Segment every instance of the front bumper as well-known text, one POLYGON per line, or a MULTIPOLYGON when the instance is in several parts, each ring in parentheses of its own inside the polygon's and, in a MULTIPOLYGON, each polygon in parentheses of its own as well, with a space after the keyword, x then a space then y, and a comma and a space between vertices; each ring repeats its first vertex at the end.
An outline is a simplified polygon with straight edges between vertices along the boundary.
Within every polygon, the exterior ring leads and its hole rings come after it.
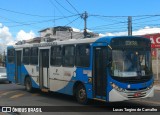
POLYGON ((152 89, 145 89, 136 91, 132 91, 126 90, 124 92, 120 92, 114 89, 112 89, 109 93, 109 102, 126 101, 124 100, 138 99, 142 98, 153 97, 154 95, 154 87, 150 88, 152 89), (137 93, 139 95, 134 95, 137 93))
POLYGON ((5 77, 0 77, 0 82, 8 81, 9 80, 5 77))

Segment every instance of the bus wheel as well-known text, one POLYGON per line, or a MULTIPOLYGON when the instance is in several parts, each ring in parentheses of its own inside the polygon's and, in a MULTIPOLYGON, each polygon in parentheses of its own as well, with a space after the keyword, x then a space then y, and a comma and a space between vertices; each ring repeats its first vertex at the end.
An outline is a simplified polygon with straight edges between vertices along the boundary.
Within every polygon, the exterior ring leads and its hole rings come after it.
POLYGON ((30 77, 27 77, 25 81, 25 88, 28 92, 32 92, 32 83, 30 77))
POLYGON ((76 90, 76 97, 77 101, 81 104, 86 104, 88 100, 87 97, 86 90, 84 86, 80 84, 80 86, 79 84, 76 90))

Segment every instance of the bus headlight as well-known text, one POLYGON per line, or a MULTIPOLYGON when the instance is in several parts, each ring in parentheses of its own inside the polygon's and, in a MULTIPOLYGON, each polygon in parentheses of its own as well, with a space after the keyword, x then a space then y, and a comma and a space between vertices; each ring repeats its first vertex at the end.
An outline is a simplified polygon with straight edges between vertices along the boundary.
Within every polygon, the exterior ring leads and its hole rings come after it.
POLYGON ((114 88, 116 90, 120 92, 124 92, 126 90, 124 89, 119 87, 114 83, 110 82, 110 83, 113 89, 114 88))

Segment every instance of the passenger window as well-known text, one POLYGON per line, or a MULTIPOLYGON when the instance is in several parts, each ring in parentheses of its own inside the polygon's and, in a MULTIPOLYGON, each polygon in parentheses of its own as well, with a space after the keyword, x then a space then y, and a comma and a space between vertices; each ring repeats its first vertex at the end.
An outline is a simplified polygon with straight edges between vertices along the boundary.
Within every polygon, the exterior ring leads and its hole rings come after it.
POLYGON ((90 45, 88 44, 78 44, 76 47, 76 66, 79 67, 89 67, 90 63, 90 59, 89 61, 90 55, 90 45))
POLYGON ((37 65, 38 65, 38 48, 36 47, 32 47, 31 50, 30 60, 30 64, 37 65))
POLYGON ((75 51, 74 45, 67 45, 69 46, 64 46, 63 49, 63 66, 69 67, 73 67, 74 65, 74 60, 75 62, 74 57, 75 52, 74 49, 75 51))
POLYGON ((15 50, 13 49, 9 49, 7 53, 8 55, 8 63, 14 63, 15 57, 15 50))
POLYGON ((53 46, 51 49, 51 63, 50 61, 51 65, 56 66, 61 66, 62 64, 62 50, 61 46, 53 46))
POLYGON ((24 64, 28 65, 30 61, 30 57, 29 59, 30 53, 30 48, 24 48, 23 51, 23 64, 24 64))

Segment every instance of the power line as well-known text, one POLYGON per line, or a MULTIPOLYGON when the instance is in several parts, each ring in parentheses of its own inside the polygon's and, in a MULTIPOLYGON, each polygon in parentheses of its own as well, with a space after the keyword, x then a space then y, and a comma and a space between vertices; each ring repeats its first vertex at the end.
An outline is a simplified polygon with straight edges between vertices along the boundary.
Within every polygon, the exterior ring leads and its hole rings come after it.
MULTIPOLYGON (((21 26, 25 26, 32 25, 40 23, 44 23, 49 22, 54 20, 52 19, 48 20, 44 20, 31 23, 26 23, 14 21, 15 20, 10 19, 0 16, 0 18, 7 20, 11 22, 18 23, 20 25, 7 26, 10 27, 14 27, 21 26)), ((72 17, 77 16, 79 15, 72 15, 70 16, 66 16, 59 18, 53 19, 55 20, 59 20, 72 17)))
POLYGON ((68 12, 72 14, 75 14, 73 13, 60 4, 57 0, 55 0, 57 4, 58 4, 64 9, 68 12))
POLYGON ((118 26, 105 27, 94 29, 88 28, 88 29, 93 31, 96 32, 106 32, 113 31, 111 32, 115 31, 113 32, 120 30, 120 31, 125 30, 127 30, 127 23, 126 26, 120 26, 122 27, 118 26))
POLYGON ((91 27, 92 29, 102 27, 110 26, 114 25, 127 23, 127 21, 123 21, 119 22, 110 24, 104 25, 99 26, 91 27))
MULTIPOLYGON (((7 21, 14 22, 14 23, 17 23, 22 25, 29 25, 29 24, 23 23, 23 22, 18 22, 12 19, 9 19, 1 16, 1 15, 0 18, 4 19, 4 20, 7 20, 7 21)), ((30 25, 32 25, 30 24, 30 25)), ((9 26, 8 27, 9 27, 9 26)))
POLYGON ((151 16, 155 17, 160 16, 160 14, 153 14, 149 15, 136 15, 131 17, 140 17, 151 16))
POLYGON ((127 29, 120 29, 122 30, 119 30, 115 31, 117 30, 113 31, 108 31, 104 30, 96 31, 94 32, 101 33, 105 33, 103 32, 108 33, 115 33, 113 34, 118 33, 126 33, 127 36, 127 29))
POLYGON ((108 16, 95 14, 90 14, 90 16, 102 17, 109 18, 116 18, 120 17, 121 18, 125 18, 129 16, 108 16))
MULTIPOLYGON (((20 22, 0 16, 0 18, 2 18, 8 21, 13 22, 19 24, 17 25, 8 26, 10 27, 25 26, 32 25, 40 23, 44 23, 49 22, 55 20, 67 19, 69 23, 65 25, 73 24, 72 23, 74 22, 80 18, 80 17, 77 18, 71 21, 70 22, 69 18, 72 17, 76 16, 81 15, 77 9, 68 1, 70 0, 66 0, 67 3, 74 9, 77 14, 75 15, 68 16, 64 16, 63 12, 62 13, 52 0, 49 0, 52 5, 60 12, 63 16, 59 17, 59 18, 47 20, 37 21, 31 23, 27 22, 20 22)), ((89 28, 92 30, 101 30, 101 31, 109 29, 114 30, 112 29, 117 29, 119 30, 125 28, 124 26, 122 27, 118 26, 121 24, 126 24, 126 29, 127 27, 127 17, 129 16, 110 16, 102 15, 92 14, 87 16, 102 18, 105 19, 110 18, 109 21, 114 21, 120 18, 124 19, 125 17, 126 19, 126 21, 121 21, 109 24, 102 25, 89 28)), ((152 25, 148 23, 150 22, 154 22, 152 23, 156 22, 157 23, 158 20, 160 20, 160 19, 159 19, 156 19, 160 17, 160 15, 158 14, 154 15, 136 15, 132 16, 133 18, 133 24, 135 24, 136 25, 132 27, 134 28, 138 27, 142 27, 139 25, 146 25, 144 24, 152 25), (140 21, 141 20, 143 21, 140 21)), ((55 17, 53 16, 45 16, 33 14, 26 13, 10 10, 2 8, 0 8, 0 10, 1 10, 5 11, 19 14, 24 15, 39 17, 55 17)), ((55 2, 65 10, 70 13, 73 14, 73 12, 72 12, 66 8, 62 5, 61 4, 61 3, 57 1, 59 0, 55 0, 55 2)), ((158 24, 151 24, 156 26, 160 25, 158 24)), ((8 23, 10 22, 5 22, 8 23)))
MULTIPOLYGON (((103 32, 101 31, 106 32, 108 30, 114 30, 112 29, 117 30, 115 29, 120 30, 121 30, 126 28, 127 30, 127 19, 126 21, 122 21, 114 23, 102 25, 100 26, 90 27, 89 29, 93 30, 97 32, 97 31, 100 32, 98 31, 103 32), (120 24, 126 24, 126 27, 123 26, 119 27, 120 24), (114 28, 112 27, 117 26, 114 28)), ((154 15, 136 15, 132 17, 134 17, 133 20, 133 24, 140 24, 144 23, 142 24, 147 24, 147 22, 151 22, 156 21, 156 22, 160 20, 160 19, 156 18, 158 19, 154 19, 157 17, 160 17, 160 15, 156 15, 158 14, 154 15)), ((103 19, 107 19, 107 17, 110 22, 110 20, 113 21, 112 19, 124 18, 122 19, 126 18, 126 20, 128 16, 112 16, 98 15, 94 15, 90 14, 92 15, 88 15, 94 17, 98 17, 98 19, 103 18, 103 19)), ((134 27, 133 28, 137 27, 137 26, 132 26, 134 27)), ((156 23, 155 26, 157 26, 156 23)), ((138 27, 140 27, 142 26, 138 26, 138 27)))
POLYGON ((81 25, 83 20, 82 19, 78 25, 77 23, 77 27, 80 28, 80 24, 81 25))
MULTIPOLYGON (((52 0, 49 0, 52 5, 64 16, 64 15, 58 7, 54 4, 52 0)), ((67 17, 67 21, 70 22, 70 21, 67 17)), ((54 19, 54 21, 55 21, 55 20, 54 19)))
MULTIPOLYGON (((95 17, 92 16, 92 18, 97 18, 95 19, 102 20, 105 22, 115 22, 119 21, 119 18, 112 18, 100 17, 95 16, 95 17)), ((90 15, 89 14, 89 16, 90 16, 90 15)), ((123 19, 124 19, 124 18, 123 17, 123 19)))
POLYGON ((111 30, 120 29, 127 28, 127 24, 126 26, 120 26, 116 27, 118 26, 108 27, 95 28, 94 29, 88 28, 90 30, 95 30, 93 31, 100 30, 111 30))
MULTIPOLYGON (((96 16, 100 17, 113 18, 119 18, 117 17, 122 18, 126 18, 127 17, 128 19, 128 16, 109 16, 96 14, 92 14, 89 16, 96 16)), ((141 17, 152 16, 156 16, 154 17, 159 16, 160 16, 160 14, 156 14, 152 15, 134 15, 130 17, 141 17)))
POLYGON ((67 0, 66 0, 69 5, 79 14, 80 14, 78 10, 67 0))
POLYGON ((1 10, 14 13, 18 14, 31 16, 38 17, 54 17, 52 16, 45 16, 32 14, 24 13, 15 11, 2 8, 0 8, 0 10, 1 10))
POLYGON ((65 25, 66 26, 72 23, 80 18, 79 16, 78 18, 77 18, 65 25))
POLYGON ((133 19, 133 21, 137 21, 145 19, 153 18, 153 16, 148 16, 146 17, 146 16, 141 18, 135 19, 133 19))
POLYGON ((135 23, 132 24, 140 24, 138 23, 143 24, 145 24, 147 22, 152 22, 159 21, 160 19, 156 19, 154 20, 150 20, 137 23, 139 22, 135 23))

